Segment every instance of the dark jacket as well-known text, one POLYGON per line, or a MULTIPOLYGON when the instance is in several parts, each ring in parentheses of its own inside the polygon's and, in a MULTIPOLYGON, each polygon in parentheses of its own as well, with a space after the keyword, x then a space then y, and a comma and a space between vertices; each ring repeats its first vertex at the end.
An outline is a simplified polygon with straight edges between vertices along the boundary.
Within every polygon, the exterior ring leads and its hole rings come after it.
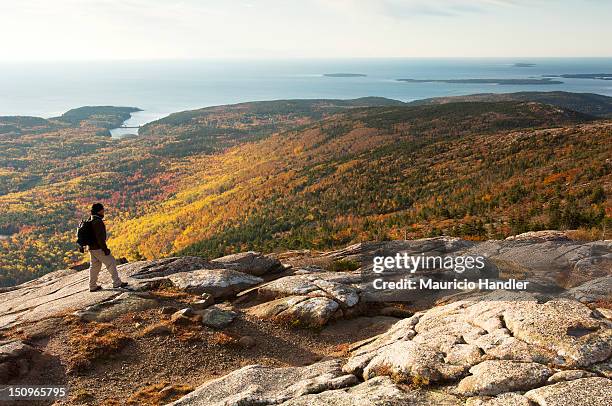
POLYGON ((108 248, 106 244, 106 228, 104 223, 102 217, 93 214, 90 218, 91 222, 93 241, 89 245, 89 250, 94 250, 101 249, 108 252, 108 248))

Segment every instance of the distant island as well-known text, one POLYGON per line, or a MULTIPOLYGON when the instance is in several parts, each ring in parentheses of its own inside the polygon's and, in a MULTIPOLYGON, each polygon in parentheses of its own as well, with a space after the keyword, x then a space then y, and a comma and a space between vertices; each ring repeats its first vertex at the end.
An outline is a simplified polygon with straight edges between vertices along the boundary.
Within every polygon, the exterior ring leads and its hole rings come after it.
POLYGON ((553 78, 557 77, 563 78, 586 79, 608 80, 612 80, 612 73, 588 73, 584 74, 573 74, 551 75, 543 75, 544 78, 553 78))
POLYGON ((537 65, 533 63, 516 63, 512 66, 516 67, 521 68, 535 67, 537 65))
POLYGON ((543 78, 541 79, 397 79, 397 81, 412 83, 445 83, 468 84, 487 84, 510 85, 549 85, 562 84, 562 81, 554 80, 547 78, 543 78))
POLYGON ((366 74, 350 73, 327 73, 322 75, 325 77, 345 78, 354 77, 364 77, 368 76, 366 74))

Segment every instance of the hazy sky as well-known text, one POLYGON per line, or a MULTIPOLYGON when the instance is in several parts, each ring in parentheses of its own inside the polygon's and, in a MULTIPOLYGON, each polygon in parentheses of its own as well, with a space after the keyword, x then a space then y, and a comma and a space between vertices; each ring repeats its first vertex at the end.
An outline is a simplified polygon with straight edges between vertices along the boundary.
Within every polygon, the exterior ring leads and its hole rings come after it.
POLYGON ((254 58, 317 57, 440 57, 545 56, 612 56, 612 0, 182 0, 0 0, 0 61, 25 60, 193 58, 221 57, 254 58))

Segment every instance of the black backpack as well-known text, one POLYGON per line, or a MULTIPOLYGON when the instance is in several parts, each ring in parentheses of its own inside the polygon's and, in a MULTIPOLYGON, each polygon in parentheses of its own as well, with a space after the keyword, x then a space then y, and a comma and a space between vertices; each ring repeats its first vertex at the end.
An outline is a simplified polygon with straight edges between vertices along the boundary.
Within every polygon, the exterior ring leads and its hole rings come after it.
POLYGON ((89 245, 93 240, 93 232, 92 223, 91 219, 85 219, 80 222, 76 232, 77 238, 77 243, 81 248, 89 245))

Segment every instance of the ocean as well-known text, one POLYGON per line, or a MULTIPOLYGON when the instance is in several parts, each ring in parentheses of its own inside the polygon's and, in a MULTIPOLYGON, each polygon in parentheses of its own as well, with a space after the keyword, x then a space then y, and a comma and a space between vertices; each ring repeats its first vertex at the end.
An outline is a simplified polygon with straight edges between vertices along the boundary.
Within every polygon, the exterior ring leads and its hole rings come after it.
MULTIPOLYGON (((406 101, 434 97, 493 92, 498 93, 525 91, 553 91, 588 92, 612 96, 612 81, 588 79, 558 79, 565 83, 550 85, 511 85, 463 83, 399 82, 399 78, 418 79, 537 79, 545 75, 584 73, 612 73, 612 58, 571 58, 419 59, 397 58, 393 59, 372 59, 250 60, 106 61, 102 62, 4 63, 0 64, 0 115, 27 115, 47 118, 57 116, 72 108, 88 105, 134 106, 144 110, 133 115, 126 125, 141 125, 174 112, 216 105, 263 100, 307 98, 335 98, 344 99, 371 96, 380 96, 406 101), (358 77, 325 77, 331 73, 350 73, 367 75, 358 77), (527 67, 519 67, 514 64, 531 64, 527 67)), ((134 128, 112 130, 114 137, 135 132, 134 128)))

